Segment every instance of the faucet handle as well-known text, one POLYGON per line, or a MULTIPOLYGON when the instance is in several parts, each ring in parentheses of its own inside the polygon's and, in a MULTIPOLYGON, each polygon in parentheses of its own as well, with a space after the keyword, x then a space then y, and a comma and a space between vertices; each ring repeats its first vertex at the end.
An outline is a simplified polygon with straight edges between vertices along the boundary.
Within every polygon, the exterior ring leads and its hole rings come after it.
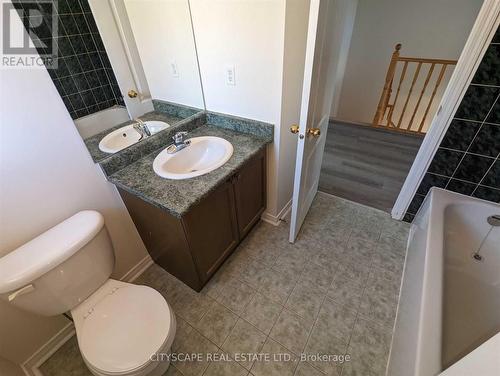
POLYGON ((188 132, 184 131, 180 132, 178 132, 172 137, 175 143, 182 143, 184 138, 184 136, 188 134, 188 132))
POLYGON ((144 136, 151 136, 151 133, 148 127, 143 120, 142 120, 138 118, 134 119, 134 123, 135 122, 133 126, 135 130, 142 134, 144 136))

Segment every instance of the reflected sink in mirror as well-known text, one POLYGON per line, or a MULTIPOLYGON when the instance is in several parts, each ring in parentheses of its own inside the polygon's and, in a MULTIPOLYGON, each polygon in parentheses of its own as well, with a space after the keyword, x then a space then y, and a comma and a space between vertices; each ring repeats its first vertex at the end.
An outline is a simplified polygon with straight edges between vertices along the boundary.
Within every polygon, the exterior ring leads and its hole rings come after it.
POLYGON ((220 137, 205 136, 192 138, 185 142, 190 144, 186 147, 174 153, 169 153, 170 148, 164 149, 155 159, 153 163, 153 169, 157 175, 163 178, 178 180, 192 178, 206 174, 222 166, 229 160, 233 153, 233 147, 231 143, 220 137))
MULTIPOLYGON (((106 153, 115 153, 139 141, 145 137, 137 130, 133 127, 138 123, 133 123, 117 129, 106 135, 99 143, 99 149, 106 153)), ((142 123, 149 131, 151 136, 162 130, 169 128, 170 124, 160 121, 146 121, 142 123)))
MULTIPOLYGON (((130 156, 143 142, 147 145, 161 137, 161 131, 153 138, 142 136, 129 126, 135 119, 162 121, 171 125, 166 134, 179 125, 185 125, 194 115, 206 110, 203 94, 188 0, 164 1, 125 0, 113 2, 112 13, 108 1, 98 1, 80 0, 71 2, 71 13, 79 17, 57 14, 53 21, 65 24, 52 36, 61 42, 57 51, 57 64, 47 65, 50 77, 94 162, 101 163, 117 154, 130 156), (74 30, 80 31, 77 36, 73 35, 74 30), (81 43, 73 43, 75 38, 81 43)), ((150 150, 154 150, 163 143, 158 142, 150 150)), ((39 52, 43 55, 48 54, 45 50, 39 52)), ((153 134, 157 133, 155 129, 151 129, 153 134)))

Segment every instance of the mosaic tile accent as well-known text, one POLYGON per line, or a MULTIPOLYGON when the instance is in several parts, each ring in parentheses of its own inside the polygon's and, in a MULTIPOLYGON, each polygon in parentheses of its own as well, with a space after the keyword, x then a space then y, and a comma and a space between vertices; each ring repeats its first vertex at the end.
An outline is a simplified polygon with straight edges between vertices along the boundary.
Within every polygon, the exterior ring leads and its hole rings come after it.
MULTIPOLYGON (((36 37, 43 43, 49 40, 58 45, 57 69, 48 69, 49 74, 72 118, 76 119, 97 112, 116 105, 124 106, 124 102, 98 29, 87 0, 54 0, 57 4, 58 32, 57 37, 52 37, 52 27, 47 22, 36 37)), ((29 17, 26 13, 21 11, 23 4, 23 0, 18 0, 13 3, 24 23, 30 22, 29 17)), ((42 54, 44 48, 37 47, 38 51, 42 54)), ((43 12, 43 4, 37 4, 42 12, 43 12)))
POLYGON ((426 195, 431 187, 437 187, 495 202, 500 202, 500 43, 500 28, 488 48, 458 109, 404 217, 404 221, 411 222, 418 211, 426 195))

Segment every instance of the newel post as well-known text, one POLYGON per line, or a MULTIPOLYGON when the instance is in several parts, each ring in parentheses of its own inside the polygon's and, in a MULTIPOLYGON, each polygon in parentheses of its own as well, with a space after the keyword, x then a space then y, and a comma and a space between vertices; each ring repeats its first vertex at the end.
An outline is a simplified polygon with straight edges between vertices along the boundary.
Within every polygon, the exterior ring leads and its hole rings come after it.
POLYGON ((384 85, 383 89, 377 108, 376 113, 373 119, 373 125, 380 125, 380 121, 382 120, 391 92, 393 78, 395 74, 397 62, 399 57, 402 46, 399 42, 395 47, 395 49, 392 55, 390 63, 388 68, 384 85))

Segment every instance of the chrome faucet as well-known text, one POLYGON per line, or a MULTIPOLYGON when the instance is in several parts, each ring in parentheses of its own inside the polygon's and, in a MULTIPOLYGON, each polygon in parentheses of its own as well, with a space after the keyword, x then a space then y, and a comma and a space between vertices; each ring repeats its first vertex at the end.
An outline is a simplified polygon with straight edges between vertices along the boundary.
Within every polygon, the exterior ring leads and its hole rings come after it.
POLYGON ((138 119, 134 119, 135 123, 133 126, 133 128, 141 135, 140 140, 147 137, 151 136, 151 133, 148 127, 147 126, 142 120, 137 118, 138 119))
POLYGON ((189 133, 184 131, 182 132, 177 132, 172 138, 174 141, 174 143, 170 145, 167 149, 167 153, 169 154, 173 154, 185 148, 190 145, 190 140, 184 140, 184 136, 185 136, 189 133))

